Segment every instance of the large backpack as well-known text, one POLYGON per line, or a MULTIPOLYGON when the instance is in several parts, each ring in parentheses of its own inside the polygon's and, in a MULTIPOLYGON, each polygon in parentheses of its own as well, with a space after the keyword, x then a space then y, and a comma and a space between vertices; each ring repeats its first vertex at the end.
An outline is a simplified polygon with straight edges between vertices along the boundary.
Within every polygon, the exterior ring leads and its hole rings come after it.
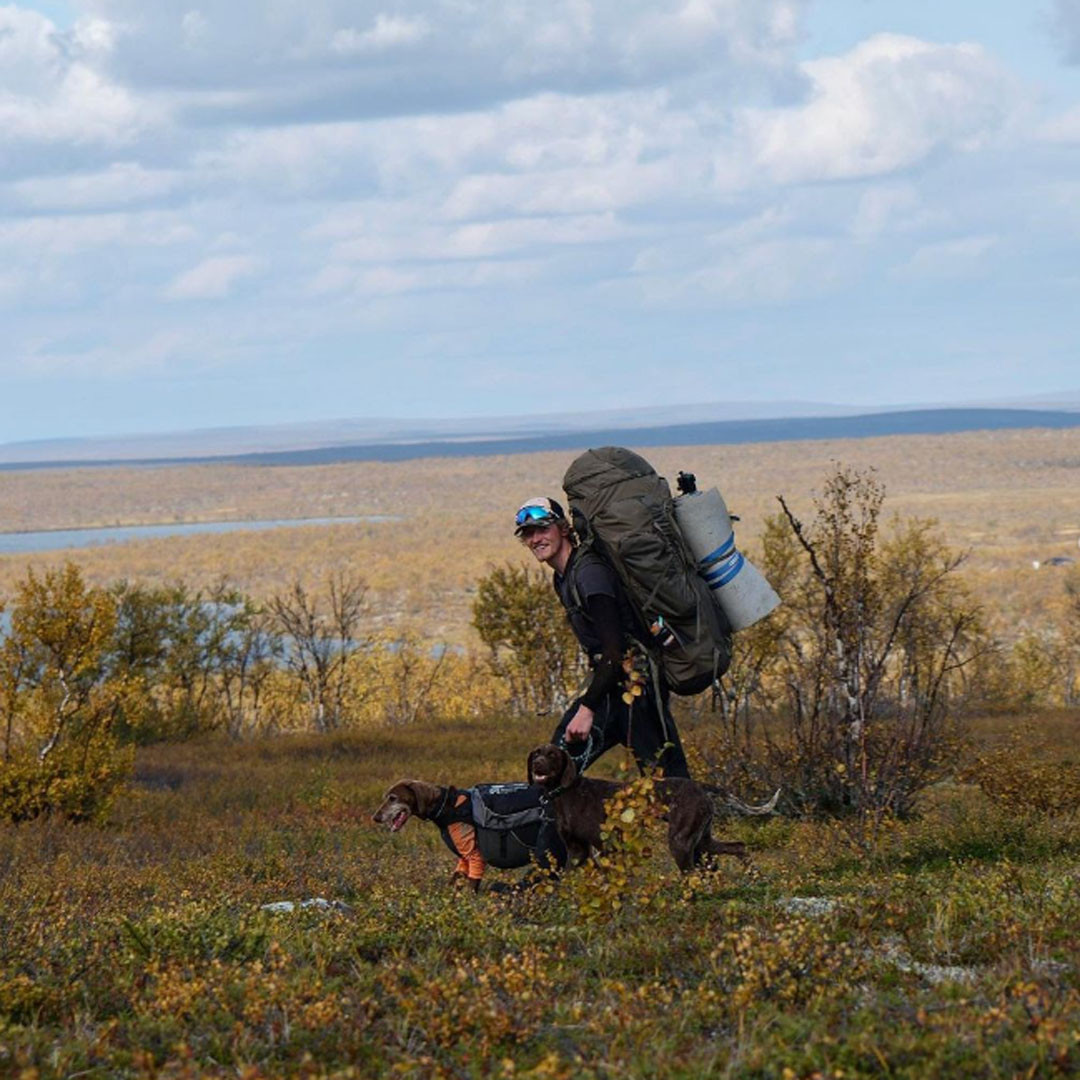
POLYGON ((629 600, 645 628, 655 628, 643 643, 658 661, 673 692, 688 696, 708 688, 729 666, 731 655, 731 630, 726 618, 714 601, 676 525, 669 486, 641 456, 617 446, 589 450, 574 460, 564 474, 563 487, 569 502, 574 528, 584 549, 604 557, 619 576, 629 600))

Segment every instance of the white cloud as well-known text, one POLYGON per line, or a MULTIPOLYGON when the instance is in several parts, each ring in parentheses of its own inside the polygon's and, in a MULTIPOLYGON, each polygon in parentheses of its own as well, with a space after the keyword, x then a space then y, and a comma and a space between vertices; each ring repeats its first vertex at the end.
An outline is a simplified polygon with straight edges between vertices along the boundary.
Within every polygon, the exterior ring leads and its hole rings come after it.
POLYGON ((998 245, 1000 239, 994 235, 974 235, 923 245, 896 271, 899 276, 926 278, 950 278, 967 277, 983 272, 985 265, 984 257, 998 245))
POLYGON ((712 306, 731 307, 775 306, 832 292, 847 280, 849 259, 837 240, 821 237, 775 237, 752 240, 756 228, 750 227, 745 234, 745 243, 737 241, 728 246, 718 246, 715 239, 702 250, 666 252, 657 249, 634 265, 640 273, 637 285, 648 303, 657 306, 696 306, 706 299, 712 306))
POLYGON ((1041 125, 1011 123, 1028 102, 996 57, 979 47, 880 34, 841 55, 797 60, 819 38, 802 36, 802 0, 333 0, 72 0, 86 15, 65 32, 37 14, 1 3, 0 114, 0 294, 22 339, 49 338, 37 353, 40 370, 91 372, 114 348, 130 371, 197 364, 202 353, 270 367, 341 352, 353 357, 358 337, 384 333, 364 354, 406 358, 419 339, 457 342, 469 363, 489 362, 497 342, 559 353, 619 353, 618 336, 640 343, 705 326, 758 318, 743 338, 750 356, 758 347, 754 332, 773 333, 775 307, 808 297, 801 320, 851 294, 853 311, 876 288, 926 293, 913 279, 974 276, 1023 252, 1018 233, 1076 235, 1071 191, 1050 182, 1071 176, 1071 146, 1080 136, 1075 108, 1041 125), (167 334, 191 325, 190 310, 169 301, 227 300, 200 308, 201 348, 167 334), (664 323, 667 308, 691 313, 681 325, 664 323))
POLYGON ((413 204, 375 203, 321 223, 308 235, 332 240, 331 256, 334 263, 386 263, 392 261, 449 261, 514 257, 576 246, 604 244, 633 236, 634 230, 622 224, 611 214, 590 214, 512 218, 459 224, 430 221, 419 223, 412 219, 413 204))
POLYGON ((184 181, 179 171, 148 169, 137 163, 120 161, 103 170, 60 176, 40 176, 11 184, 8 190, 17 205, 37 211, 110 208, 156 200, 176 189, 184 181))
POLYGON ((108 69, 133 87, 153 88, 210 121, 229 117, 302 122, 469 110, 544 91, 591 93, 707 74, 714 82, 751 85, 768 95, 773 85, 788 90, 794 69, 790 53, 805 0, 549 0, 540 6, 528 0, 474 0, 410 5, 411 11, 387 10, 372 0, 280 0, 270 7, 260 0, 233 0, 209 10, 189 8, 189 0, 84 0, 101 20, 115 27, 116 44, 108 69))
POLYGON ((361 32, 351 27, 338 30, 334 33, 331 43, 331 51, 343 55, 359 55, 379 52, 416 43, 430 33, 430 25, 424 17, 408 18, 378 13, 371 28, 361 32))
POLYGON ((195 8, 184 13, 181 19, 181 30, 184 42, 189 47, 197 47, 199 43, 205 39, 209 30, 209 23, 205 16, 202 12, 195 8))
POLYGON ((1045 141, 1053 143, 1075 143, 1080 142, 1080 105, 1074 107, 1047 119, 1039 126, 1037 133, 1039 137, 1045 141))
POLYGON ((803 67, 813 86, 807 103, 773 110, 747 110, 741 115, 745 137, 757 164, 781 184, 883 175, 916 164, 937 150, 977 150, 1004 127, 1017 108, 1018 89, 1006 72, 978 45, 940 45, 894 34, 879 34, 859 44, 844 56, 808 61, 803 67))
POLYGON ((0 151, 17 142, 120 145, 130 141, 149 119, 143 107, 128 89, 108 78, 99 68, 100 60, 112 48, 112 36, 106 24, 98 20, 81 21, 69 35, 60 34, 50 20, 32 11, 12 5, 0 7, 0 151))
POLYGON ((535 260, 480 260, 464 263, 418 264, 353 268, 338 266, 321 275, 316 287, 319 292, 347 291, 358 297, 399 295, 424 291, 453 291, 516 287, 534 282, 544 274, 545 263, 535 260))
POLYGON ((864 255, 852 245, 845 226, 848 215, 843 202, 829 209, 820 199, 780 195, 775 202, 719 228, 701 232, 690 223, 677 230, 653 230, 651 243, 639 250, 630 267, 632 287, 650 307, 698 310, 705 308, 762 308, 823 297, 849 287, 864 255))
POLYGON ((193 237, 193 229, 179 214, 159 211, 144 211, 136 213, 105 213, 53 216, 44 215, 0 222, 0 245, 8 255, 46 259, 69 260, 73 257, 106 249, 159 247, 171 245, 193 237))
POLYGON ((209 257, 176 277, 165 290, 165 296, 171 300, 220 299, 228 296, 238 281, 255 273, 260 267, 258 259, 238 254, 209 257))
MULTIPOLYGON (((200 350, 195 348, 191 335, 177 330, 167 330, 152 334, 144 340, 129 341, 121 345, 92 345, 76 348, 48 341, 34 343, 20 354, 17 366, 21 375, 77 377, 123 377, 150 372, 161 372, 192 355, 200 355, 200 350)), ((208 343, 202 342, 204 350, 208 343)))
POLYGON ((859 197, 850 229, 853 238, 864 243, 876 241, 888 234, 902 234, 946 223, 940 212, 928 207, 917 185, 912 182, 896 182, 884 181, 869 187, 859 197))

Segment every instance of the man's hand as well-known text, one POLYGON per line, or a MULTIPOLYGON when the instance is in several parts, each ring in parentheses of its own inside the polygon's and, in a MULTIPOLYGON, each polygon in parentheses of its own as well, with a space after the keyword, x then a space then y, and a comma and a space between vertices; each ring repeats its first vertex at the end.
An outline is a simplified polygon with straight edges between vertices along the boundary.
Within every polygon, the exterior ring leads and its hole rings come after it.
POLYGON ((581 703, 564 731, 567 742, 587 740, 593 726, 594 716, 593 710, 581 703))

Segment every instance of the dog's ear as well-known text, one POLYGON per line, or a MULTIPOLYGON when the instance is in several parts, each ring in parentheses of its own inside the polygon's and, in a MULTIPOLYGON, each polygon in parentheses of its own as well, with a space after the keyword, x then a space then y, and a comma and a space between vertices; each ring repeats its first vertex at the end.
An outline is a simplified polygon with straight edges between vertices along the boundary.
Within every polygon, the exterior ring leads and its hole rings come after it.
POLYGON ((419 808, 419 801, 416 790, 416 781, 408 779, 402 779, 393 785, 387 793, 387 798, 394 798, 409 808, 410 812, 416 814, 419 808))
POLYGON ((539 752, 541 748, 538 747, 529 752, 527 760, 526 779, 529 784, 533 784, 533 764, 536 756, 539 752))

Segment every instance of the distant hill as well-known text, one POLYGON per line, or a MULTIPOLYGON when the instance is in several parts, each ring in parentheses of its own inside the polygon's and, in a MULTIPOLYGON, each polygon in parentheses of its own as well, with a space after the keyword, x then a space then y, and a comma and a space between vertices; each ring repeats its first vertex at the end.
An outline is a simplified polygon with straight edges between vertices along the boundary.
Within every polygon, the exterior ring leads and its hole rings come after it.
POLYGON ((0 444, 0 462, 110 461, 205 457, 313 449, 325 447, 524 437, 606 428, 621 430, 678 424, 799 416, 853 415, 873 410, 818 402, 787 401, 768 403, 744 402, 696 403, 687 405, 598 410, 588 412, 464 418, 354 418, 323 421, 97 437, 49 439, 0 444))
MULTIPOLYGON (((252 465, 310 465, 352 461, 398 461, 429 457, 496 455, 570 449, 612 444, 628 444, 635 447, 732 444, 816 439, 861 438, 905 434, 935 434, 979 430, 1080 427, 1080 403, 1075 409, 979 408, 916 409, 843 415, 720 420, 672 424, 599 426, 488 434, 470 437, 461 433, 443 437, 383 439, 363 442, 237 453, 213 453, 136 457, 90 457, 79 459, 0 461, 0 469, 27 469, 84 465, 169 465, 213 462, 252 465)), ((594 423, 606 414, 593 414, 594 423)))
POLYGON ((879 407, 800 401, 758 402, 732 401, 600 410, 586 412, 446 419, 356 418, 311 422, 92 437, 47 439, 0 444, 0 466, 14 464, 108 463, 237 458, 259 454, 383 447, 405 444, 435 445, 495 441, 506 443, 542 437, 575 436, 577 441, 595 442, 595 432, 651 432, 710 424, 889 416, 901 413, 937 413, 961 410, 1080 412, 1080 390, 1074 392, 1005 401, 982 401, 879 407))

